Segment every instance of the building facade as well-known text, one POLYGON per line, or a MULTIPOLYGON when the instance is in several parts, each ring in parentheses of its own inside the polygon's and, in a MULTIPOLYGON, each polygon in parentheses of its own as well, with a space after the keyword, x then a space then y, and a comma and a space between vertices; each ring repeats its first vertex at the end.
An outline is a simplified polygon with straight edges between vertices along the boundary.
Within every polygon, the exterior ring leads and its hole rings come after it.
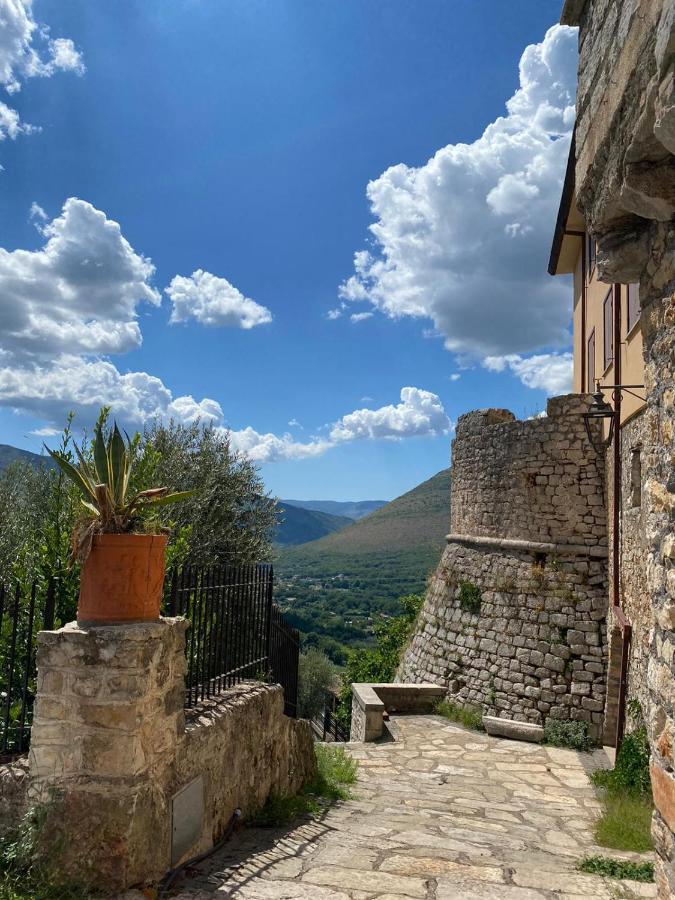
POLYGON ((656 876, 659 898, 675 897, 675 0, 565 0, 561 23, 579 28, 579 58, 574 161, 574 188, 577 208, 596 246, 597 276, 604 286, 639 283, 646 405, 640 457, 641 504, 646 552, 646 594, 650 609, 645 709, 651 746, 651 776, 655 808, 652 830, 657 857, 656 876))
POLYGON ((615 417, 603 419, 603 441, 596 450, 605 454, 609 548, 608 569, 609 602, 608 607, 609 667, 604 742, 614 746, 626 727, 632 729, 643 723, 648 705, 647 674, 652 617, 646 582, 647 553, 642 466, 646 419, 645 380, 639 283, 607 283, 600 280, 597 262, 597 246, 578 207, 575 188, 575 143, 573 139, 554 235, 549 264, 549 274, 572 276, 573 306, 573 390, 588 395, 599 389, 615 417))

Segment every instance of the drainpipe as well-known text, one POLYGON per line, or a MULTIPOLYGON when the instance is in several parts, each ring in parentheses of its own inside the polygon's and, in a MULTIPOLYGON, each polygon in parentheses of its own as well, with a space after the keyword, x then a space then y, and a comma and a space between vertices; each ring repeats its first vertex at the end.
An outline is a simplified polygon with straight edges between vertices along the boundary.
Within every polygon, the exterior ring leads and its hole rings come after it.
MULTIPOLYGON (((622 491, 621 478, 621 388, 615 388, 613 397, 614 406, 613 473, 612 522, 612 588, 613 614, 621 629, 622 637, 622 653, 617 716, 616 741, 615 745, 617 754, 624 737, 629 645, 631 636, 631 627, 621 607, 620 549, 621 523, 621 495, 622 491)), ((621 337, 621 285, 615 284, 613 288, 613 327, 614 383, 618 385, 622 384, 621 359, 622 342, 621 337)))

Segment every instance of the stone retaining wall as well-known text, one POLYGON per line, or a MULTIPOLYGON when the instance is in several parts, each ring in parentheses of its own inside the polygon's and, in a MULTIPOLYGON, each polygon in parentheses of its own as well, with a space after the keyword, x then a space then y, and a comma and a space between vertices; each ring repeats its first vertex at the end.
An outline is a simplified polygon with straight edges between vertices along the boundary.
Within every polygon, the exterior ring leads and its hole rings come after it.
POLYGON ((587 398, 574 395, 550 399, 546 417, 519 422, 506 410, 481 410, 460 418, 452 448, 452 532, 440 563, 431 580, 416 632, 404 654, 396 677, 403 681, 430 681, 445 686, 451 699, 480 707, 484 713, 542 725, 548 717, 587 722, 593 738, 601 738, 606 685, 607 535, 603 461, 589 444, 581 415, 587 409, 587 398))
POLYGON ((41 632, 38 637, 38 689, 30 752, 31 800, 45 805, 44 854, 56 877, 114 891, 160 879, 174 863, 209 848, 222 836, 237 806, 246 815, 261 807, 270 793, 286 794, 297 790, 316 773, 310 725, 284 717, 282 687, 253 683, 228 690, 214 701, 185 715, 185 619, 165 619, 153 624, 85 628, 73 623, 55 632, 41 632), (172 818, 172 804, 181 790, 190 787, 189 804, 172 818), (175 836, 181 832, 181 849, 177 854, 175 836))

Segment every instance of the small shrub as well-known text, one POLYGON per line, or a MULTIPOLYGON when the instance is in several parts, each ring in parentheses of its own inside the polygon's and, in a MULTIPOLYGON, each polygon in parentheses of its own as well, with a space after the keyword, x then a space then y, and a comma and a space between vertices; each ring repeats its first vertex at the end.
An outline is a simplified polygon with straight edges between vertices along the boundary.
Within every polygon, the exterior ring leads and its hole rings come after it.
POLYGON ((651 822, 652 804, 649 771, 649 748, 646 729, 642 727, 625 736, 617 756, 614 769, 599 769, 590 776, 593 784, 603 789, 602 796, 603 810, 596 824, 596 840, 599 845, 621 850, 644 852, 652 848, 651 833, 651 822))
POLYGON ((618 879, 624 879, 642 882, 654 882, 654 867, 652 862, 642 862, 638 863, 625 860, 621 860, 600 856, 586 857, 577 864, 577 869, 582 872, 618 879))
POLYGON ((591 779, 596 786, 602 787, 613 793, 620 793, 624 792, 651 797, 651 788, 649 770, 649 761, 650 753, 646 729, 643 727, 625 735, 617 756, 614 769, 604 769, 598 770, 592 774, 591 779))
POLYGON ((357 777, 357 764, 345 751, 343 747, 317 744, 315 748, 317 764, 317 777, 301 791, 294 795, 270 795, 265 805, 251 820, 251 824, 263 827, 274 827, 286 824, 304 815, 311 815, 319 813, 333 802, 349 799, 351 795, 347 785, 353 784, 357 777))
POLYGON ((588 730, 586 722, 567 721, 548 718, 544 726, 544 740, 549 745, 581 751, 588 751, 592 748, 588 730))
POLYGON ((448 700, 443 700, 438 703, 435 708, 435 713, 453 722, 460 724, 469 729, 479 731, 484 731, 482 720, 482 713, 478 708, 470 706, 461 706, 448 700))
POLYGON ((468 581, 461 581, 459 587, 459 593, 458 597, 461 608, 473 614, 479 614, 481 607, 481 593, 479 587, 468 581))
POLYGON ((298 717, 311 720, 323 712, 326 704, 326 696, 331 690, 336 679, 337 669, 323 652, 315 648, 311 648, 300 654, 298 670, 298 717))

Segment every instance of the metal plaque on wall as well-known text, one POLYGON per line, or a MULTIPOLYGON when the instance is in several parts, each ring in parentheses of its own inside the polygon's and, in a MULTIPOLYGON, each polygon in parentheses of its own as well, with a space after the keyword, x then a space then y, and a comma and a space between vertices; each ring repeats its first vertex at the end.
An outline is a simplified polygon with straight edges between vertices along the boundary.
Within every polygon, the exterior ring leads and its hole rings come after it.
POLYGON ((190 849, 199 839, 202 832, 204 816, 204 790, 203 777, 199 776, 187 784, 176 793, 171 799, 172 833, 171 866, 174 866, 190 849))

